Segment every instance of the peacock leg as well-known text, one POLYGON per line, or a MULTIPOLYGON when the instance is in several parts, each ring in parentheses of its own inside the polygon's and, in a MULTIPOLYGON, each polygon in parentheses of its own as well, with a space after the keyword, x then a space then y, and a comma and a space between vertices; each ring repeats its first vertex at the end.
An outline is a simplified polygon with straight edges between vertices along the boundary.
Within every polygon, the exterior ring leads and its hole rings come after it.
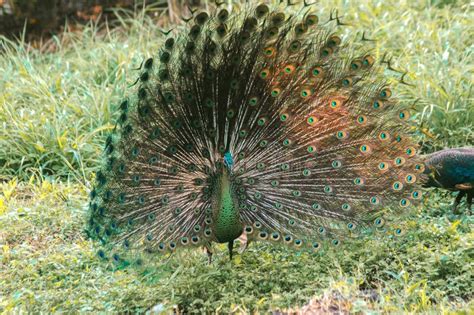
POLYGON ((246 251, 248 247, 251 242, 251 240, 247 239, 246 242, 244 242, 239 251, 240 255, 241 254, 246 251))
POLYGON ((229 251, 230 259, 232 262, 233 254, 233 250, 234 242, 233 240, 228 243, 228 247, 229 251))
POLYGON ((472 190, 467 193, 467 207, 469 212, 471 212, 472 205, 474 197, 474 190, 472 190))
POLYGON ((212 262, 212 256, 213 254, 210 248, 210 244, 206 245, 205 247, 208 258, 208 264, 211 264, 212 262))
POLYGON ((248 239, 246 234, 244 232, 239 238, 240 244, 239 253, 242 254, 248 247, 251 241, 248 239))
POLYGON ((464 196, 465 194, 466 196, 466 191, 461 190, 457 196, 454 203, 453 209, 453 213, 457 214, 461 214, 460 213, 457 209, 458 206, 460 202, 464 196))

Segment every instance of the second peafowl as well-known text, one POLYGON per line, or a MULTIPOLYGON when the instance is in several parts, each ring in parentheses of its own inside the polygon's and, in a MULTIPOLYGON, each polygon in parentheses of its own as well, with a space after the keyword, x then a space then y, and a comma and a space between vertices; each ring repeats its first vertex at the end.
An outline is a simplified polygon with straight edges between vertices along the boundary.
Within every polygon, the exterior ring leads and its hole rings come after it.
POLYGON ((248 240, 287 245, 295 248, 315 251, 335 246, 366 231, 382 229, 387 233, 400 234, 400 227, 384 227, 383 213, 399 214, 423 196, 417 186, 425 167, 419 160, 416 146, 407 134, 410 113, 392 94, 380 63, 371 55, 365 40, 346 44, 336 33, 343 24, 337 14, 326 21, 320 21, 312 6, 305 4, 298 8, 292 5, 291 12, 285 5, 247 4, 237 8, 217 8, 214 13, 197 12, 177 31, 169 33, 156 58, 150 58, 143 63, 135 93, 122 101, 116 129, 106 140, 103 165, 96 175, 96 182, 91 194, 88 234, 103 243, 99 257, 119 262, 135 253, 150 255, 175 251, 180 248, 205 246, 211 260, 213 242, 227 243, 231 258, 234 241, 245 232, 248 240))
POLYGON ((423 186, 441 188, 453 191, 459 191, 453 206, 453 213, 460 214, 458 206, 464 196, 466 195, 467 207, 470 212, 474 196, 474 147, 466 147, 464 148, 459 148, 447 149, 435 152, 425 157, 425 163, 426 167, 425 172, 428 176, 428 180, 424 181, 423 186))

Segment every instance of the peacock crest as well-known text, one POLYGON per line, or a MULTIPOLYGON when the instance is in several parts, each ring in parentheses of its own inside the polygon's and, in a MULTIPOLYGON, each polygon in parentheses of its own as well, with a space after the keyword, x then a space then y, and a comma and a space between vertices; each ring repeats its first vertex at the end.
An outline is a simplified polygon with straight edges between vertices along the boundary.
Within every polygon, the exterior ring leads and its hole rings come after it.
MULTIPOLYGON (((285 5, 247 4, 237 9, 219 8, 211 14, 197 11, 180 31, 169 34, 157 56, 144 61, 135 94, 122 101, 116 130, 106 139, 103 167, 96 173, 96 183, 91 195, 88 233, 112 252, 98 251, 101 257, 118 261, 122 251, 141 251, 149 254, 173 251, 181 247, 207 246, 212 242, 231 243, 243 233, 250 239, 317 251, 324 247, 338 246, 342 240, 358 236, 363 231, 383 228, 385 211, 401 212, 423 196, 417 184, 425 166, 418 159, 416 146, 407 134, 409 113, 396 99, 381 73, 381 66, 370 53, 364 41, 361 45, 345 44, 336 33, 340 23, 339 18, 321 23, 313 6, 303 5, 290 14, 285 5)), ((387 233, 401 234, 399 227, 386 228, 387 233)))

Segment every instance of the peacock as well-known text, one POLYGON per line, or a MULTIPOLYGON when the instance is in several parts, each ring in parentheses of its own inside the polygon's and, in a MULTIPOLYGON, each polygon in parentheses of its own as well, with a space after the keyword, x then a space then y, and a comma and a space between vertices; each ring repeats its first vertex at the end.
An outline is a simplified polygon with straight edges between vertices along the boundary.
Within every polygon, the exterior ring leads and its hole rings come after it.
POLYGON ((378 231, 395 236, 403 233, 400 226, 386 224, 384 213, 399 215, 422 198, 419 184, 425 168, 417 153, 417 146, 409 135, 410 105, 398 102, 383 74, 383 61, 377 61, 368 47, 372 40, 363 35, 361 40, 345 43, 336 31, 345 25, 335 11, 327 21, 320 21, 314 6, 305 2, 300 5, 246 4, 231 8, 218 5, 213 13, 193 11, 185 25, 167 33, 162 47, 153 58, 146 59, 142 64, 134 92, 118 104, 119 115, 115 129, 105 140, 104 161, 95 178, 95 184, 90 193, 88 235, 103 244, 98 254, 102 259, 118 262, 131 261, 127 258, 174 252, 181 248, 204 247, 211 263, 213 243, 227 243, 231 260, 234 241, 244 234, 249 241, 258 241, 310 251, 328 250, 344 241, 378 231))
POLYGON ((454 203, 453 212, 459 214, 457 207, 464 196, 466 196, 468 210, 471 210, 472 202, 474 195, 474 147, 468 147, 464 148, 448 149, 435 152, 425 157, 425 173, 429 177, 422 185, 426 187, 436 187, 455 191, 459 191, 454 203))

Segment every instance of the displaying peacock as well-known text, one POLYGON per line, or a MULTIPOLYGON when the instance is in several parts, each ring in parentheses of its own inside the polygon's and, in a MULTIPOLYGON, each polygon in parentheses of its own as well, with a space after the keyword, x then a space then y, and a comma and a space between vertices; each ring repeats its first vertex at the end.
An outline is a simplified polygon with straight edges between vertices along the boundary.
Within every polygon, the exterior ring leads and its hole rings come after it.
POLYGON ((426 167, 425 172, 428 176, 428 180, 422 185, 428 187, 436 187, 459 192, 455 200, 453 208, 453 213, 459 213, 457 207, 464 196, 466 195, 468 210, 471 210, 472 202, 474 195, 474 148, 467 148, 446 149, 436 152, 427 156, 425 162, 426 167))
POLYGON ((211 242, 228 243, 231 259, 234 240, 244 233, 249 240, 281 244, 314 251, 337 245, 342 241, 376 229, 399 235, 401 228, 384 226, 383 213, 390 212, 398 214, 423 196, 417 185, 424 168, 417 155, 417 148, 407 134, 409 111, 394 98, 380 66, 366 46, 371 42, 365 38, 347 45, 335 33, 343 24, 336 13, 328 21, 320 22, 313 6, 306 3, 288 8, 286 3, 280 5, 248 4, 238 8, 218 8, 215 13, 195 12, 180 31, 170 33, 156 57, 144 61, 135 93, 121 103, 117 127, 106 140, 104 165, 96 175, 96 183, 91 195, 88 234, 104 244, 98 256, 119 262, 138 253, 145 255, 174 251, 179 248, 205 246, 211 261, 211 242))

